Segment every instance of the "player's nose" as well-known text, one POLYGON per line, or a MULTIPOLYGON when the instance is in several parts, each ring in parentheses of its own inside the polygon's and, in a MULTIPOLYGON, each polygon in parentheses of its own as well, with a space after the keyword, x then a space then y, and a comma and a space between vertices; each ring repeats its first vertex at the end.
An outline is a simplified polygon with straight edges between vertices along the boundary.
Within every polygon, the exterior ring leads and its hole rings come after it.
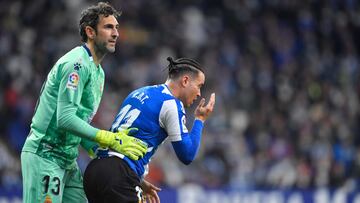
POLYGON ((112 36, 115 40, 118 36, 119 38, 119 33, 118 29, 114 28, 116 29, 113 29, 112 36))

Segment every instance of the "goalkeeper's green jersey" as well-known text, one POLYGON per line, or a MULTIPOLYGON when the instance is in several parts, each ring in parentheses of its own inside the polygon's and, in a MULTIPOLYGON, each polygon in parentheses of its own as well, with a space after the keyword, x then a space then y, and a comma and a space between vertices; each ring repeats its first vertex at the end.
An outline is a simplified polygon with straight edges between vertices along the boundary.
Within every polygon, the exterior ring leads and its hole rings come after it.
POLYGON ((93 138, 97 132, 99 130, 89 125, 98 108, 102 96, 104 83, 104 71, 100 65, 96 66, 93 60, 89 49, 85 45, 74 48, 58 60, 51 70, 41 90, 40 97, 37 104, 31 125, 31 130, 27 138, 22 151, 32 152, 42 157, 57 163, 61 168, 72 168, 76 162, 78 154, 78 146, 83 138, 93 138))

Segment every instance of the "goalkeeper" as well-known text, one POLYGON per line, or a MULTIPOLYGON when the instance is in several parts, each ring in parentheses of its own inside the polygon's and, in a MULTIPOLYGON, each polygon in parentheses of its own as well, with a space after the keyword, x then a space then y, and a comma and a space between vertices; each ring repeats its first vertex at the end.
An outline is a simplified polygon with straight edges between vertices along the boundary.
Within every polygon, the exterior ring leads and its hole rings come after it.
POLYGON ((73 49, 60 58, 52 68, 42 88, 32 121, 30 131, 22 150, 21 159, 23 182, 23 202, 28 203, 50 202, 55 203, 85 203, 87 200, 83 189, 82 176, 76 161, 78 154, 78 148, 80 144, 93 156, 98 145, 107 147, 117 152, 124 154, 132 159, 136 160, 142 157, 146 151, 146 145, 136 138, 127 135, 128 131, 112 132, 98 129, 89 125, 98 108, 103 91, 104 81, 104 72, 100 64, 106 54, 114 52, 116 41, 119 35, 117 18, 119 14, 109 3, 99 3, 82 11, 79 26, 80 35, 84 44, 73 49))

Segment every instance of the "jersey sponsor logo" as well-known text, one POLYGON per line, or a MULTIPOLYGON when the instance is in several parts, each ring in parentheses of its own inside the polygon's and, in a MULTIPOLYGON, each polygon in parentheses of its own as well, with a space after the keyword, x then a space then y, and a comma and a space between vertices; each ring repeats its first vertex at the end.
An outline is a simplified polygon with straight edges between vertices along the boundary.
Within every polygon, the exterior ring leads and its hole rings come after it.
POLYGON ((70 74, 68 78, 68 81, 66 87, 70 89, 76 90, 78 85, 79 80, 79 76, 77 72, 74 72, 70 73, 70 74))
POLYGON ((78 70, 77 71, 81 68, 81 64, 79 63, 75 63, 74 66, 74 70, 78 70))
POLYGON ((46 149, 51 150, 54 148, 52 146, 46 143, 43 143, 43 148, 46 149))
POLYGON ((185 124, 186 124, 186 119, 185 115, 183 115, 181 120, 182 124, 180 125, 182 125, 182 129, 183 133, 187 133, 188 131, 188 130, 185 124))

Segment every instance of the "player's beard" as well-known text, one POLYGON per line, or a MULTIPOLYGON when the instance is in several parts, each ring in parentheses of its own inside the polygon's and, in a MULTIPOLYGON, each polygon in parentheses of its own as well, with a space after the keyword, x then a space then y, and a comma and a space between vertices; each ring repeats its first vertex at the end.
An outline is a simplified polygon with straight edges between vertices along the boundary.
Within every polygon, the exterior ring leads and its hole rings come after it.
POLYGON ((115 51, 115 47, 111 48, 108 47, 108 43, 103 41, 101 42, 95 40, 94 45, 94 47, 95 51, 98 56, 103 56, 108 53, 113 53, 115 51))

